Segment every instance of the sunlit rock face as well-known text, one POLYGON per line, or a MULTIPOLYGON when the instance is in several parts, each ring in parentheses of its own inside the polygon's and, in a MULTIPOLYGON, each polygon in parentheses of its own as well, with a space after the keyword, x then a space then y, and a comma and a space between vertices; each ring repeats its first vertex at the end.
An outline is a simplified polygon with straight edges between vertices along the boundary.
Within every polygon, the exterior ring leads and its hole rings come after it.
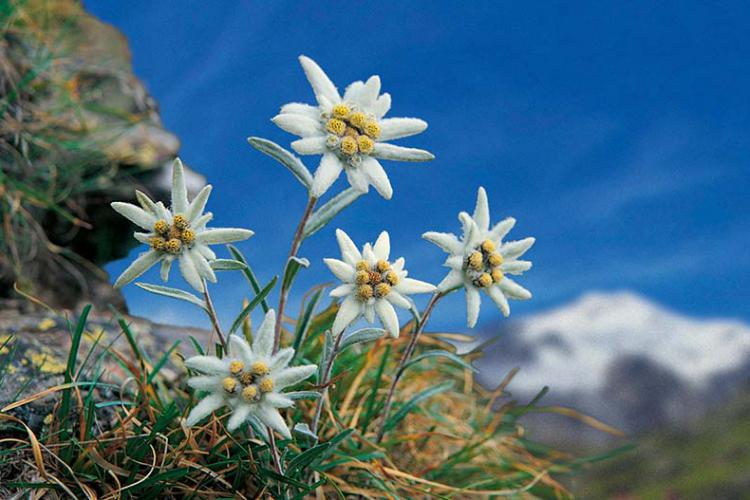
MULTIPOLYGON (((631 434, 690 421, 715 408, 735 394, 738 388, 750 379, 750 326, 735 320, 694 318, 674 312, 634 293, 590 293, 567 305, 519 319, 498 328, 485 328, 483 337, 500 337, 493 348, 479 363, 483 382, 492 387, 514 366, 521 370, 508 387, 520 401, 535 396, 545 385, 551 389, 540 404, 563 404, 594 416, 631 434)), ((550 436, 584 436, 596 441, 604 436, 563 418, 546 416, 538 432, 548 432, 550 436), (574 429, 562 431, 561 426, 574 429)))
MULTIPOLYGON (((122 33, 85 12, 79 2, 72 0, 10 0, 11 21, 0 37, 0 97, 9 105, 0 118, 0 170, 3 195, 0 210, 4 223, 0 240, 0 297, 13 295, 13 282, 53 306, 74 307, 81 302, 112 303, 124 309, 121 297, 108 286, 108 278, 97 266, 124 256, 138 242, 112 236, 127 234, 126 223, 109 209, 109 201, 132 198, 135 186, 158 199, 165 199, 169 188, 167 170, 180 146, 178 138, 162 126, 156 103, 132 71, 128 44, 122 33)), ((205 183, 202 177, 194 173, 188 187, 196 191, 205 183)))

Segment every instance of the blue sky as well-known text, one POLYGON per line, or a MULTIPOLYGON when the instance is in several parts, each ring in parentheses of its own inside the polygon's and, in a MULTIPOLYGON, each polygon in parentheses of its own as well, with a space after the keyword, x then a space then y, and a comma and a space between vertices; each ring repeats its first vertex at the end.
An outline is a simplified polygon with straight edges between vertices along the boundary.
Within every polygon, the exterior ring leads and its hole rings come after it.
MULTIPOLYGON (((528 254, 536 266, 520 281, 535 293, 533 301, 512 304, 513 314, 522 315, 570 300, 589 290, 632 289, 680 311, 699 316, 729 316, 750 320, 750 221, 750 98, 750 9, 740 3, 648 2, 619 3, 519 2, 168 2, 100 0, 86 5, 94 14, 118 27, 130 40, 135 71, 160 104, 164 124, 182 139, 181 158, 208 177, 215 189, 209 206, 219 226, 237 225, 254 229, 257 235, 242 246, 263 281, 279 271, 305 200, 302 188, 288 172, 247 145, 246 136, 259 135, 286 145, 293 139, 268 121, 286 101, 312 102, 314 97, 295 58, 302 52, 319 61, 339 87, 377 73, 393 99, 392 116, 418 116, 430 122, 428 132, 401 143, 431 150, 438 158, 429 164, 385 164, 396 194, 386 202, 373 191, 350 208, 335 224, 306 242, 301 253, 315 264, 300 280, 298 291, 330 277, 320 258, 337 254, 333 229, 341 226, 358 242, 375 239, 381 228, 391 232, 393 253, 405 256, 412 277, 439 281, 444 253, 419 238, 425 230, 458 231, 457 212, 472 209, 478 185, 489 191, 493 220, 513 214, 519 221, 511 237, 537 236, 537 244, 528 254)), ((134 313, 181 324, 193 317, 189 306, 148 296, 131 286, 125 292, 134 313)), ((221 314, 229 320, 246 290, 240 276, 227 276, 216 293, 221 314)), ((462 296, 449 299, 441 324, 460 327, 464 324, 462 296)), ((480 321, 490 322, 500 314, 486 302, 480 321)), ((127 265, 123 260, 108 267, 114 275, 127 265)), ((318 165, 313 157, 306 160, 311 170, 318 165)), ((154 272, 145 278, 157 282, 154 272)))

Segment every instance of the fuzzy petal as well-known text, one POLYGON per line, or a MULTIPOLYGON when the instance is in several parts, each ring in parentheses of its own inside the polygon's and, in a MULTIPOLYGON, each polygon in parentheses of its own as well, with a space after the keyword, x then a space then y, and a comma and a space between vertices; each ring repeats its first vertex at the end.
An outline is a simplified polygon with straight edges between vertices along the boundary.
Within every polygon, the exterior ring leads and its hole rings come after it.
POLYGON ((427 293, 433 292, 437 289, 435 286, 429 283, 422 281, 410 278, 405 278, 400 281, 396 287, 398 291, 406 294, 410 294, 427 293))
POLYGON ((336 229, 336 236, 342 255, 348 254, 356 260, 353 262, 346 261, 351 265, 355 265, 357 261, 362 259, 362 255, 357 247, 348 235, 347 233, 340 229, 336 229))
POLYGON ((375 309, 381 321, 383 326, 393 338, 398 338, 400 329, 397 315, 395 310, 390 302, 381 299, 375 301, 375 309))
POLYGON ((466 289, 467 317, 467 325, 469 328, 473 328, 477 322, 479 314, 481 302, 481 298, 477 289, 472 286, 467 286, 466 289))
POLYGON ((183 165, 180 159, 176 158, 173 163, 172 189, 171 193, 172 199, 172 203, 171 207, 174 214, 180 214, 187 215, 189 205, 183 165))
POLYGON ((217 278, 213 270, 208 262, 199 252, 194 249, 189 249, 186 253, 192 260, 194 264, 196 269, 201 277, 213 283, 217 283, 217 278))
POLYGON ((170 271, 173 260, 172 258, 165 257, 162 261, 160 271, 160 277, 164 283, 168 281, 170 271))
POLYGON ((203 282, 200 273, 199 273, 193 260, 188 253, 184 252, 179 256, 179 264, 181 273, 185 280, 196 290, 200 292, 204 291, 203 282))
POLYGON ((318 137, 308 137, 293 141, 291 144, 292 149, 300 155, 313 155, 322 154, 327 151, 326 138, 322 136, 318 137))
POLYGON ((192 224, 196 219, 202 215, 209 197, 212 190, 212 185, 205 185, 190 204, 186 216, 192 224))
POLYGON ((201 420, 209 415, 224 404, 223 397, 219 394, 211 394, 199 402, 192 410, 188 416, 186 422, 187 426, 193 426, 201 420))
POLYGON ((206 356, 203 355, 199 356, 193 356, 185 361, 186 366, 191 369, 203 373, 213 375, 226 375, 228 372, 227 364, 226 360, 220 359, 214 356, 206 356))
POLYGON ((500 247, 498 251, 506 260, 512 260, 524 254, 535 242, 535 238, 529 237, 522 240, 507 242, 500 247))
POLYGON ((281 107, 280 114, 296 114, 306 116, 306 117, 319 120, 320 118, 320 109, 316 106, 312 106, 308 104, 298 103, 288 103, 281 107))
POLYGON ((250 346, 244 337, 238 334, 233 334, 229 336, 229 354, 233 357, 241 359, 246 364, 252 363, 255 357, 250 346))
POLYGON ((347 177, 348 181, 353 188, 363 193, 367 193, 369 190, 369 185, 368 180, 361 168, 349 168, 345 170, 347 177))
POLYGON ((510 313, 509 303, 506 297, 499 287, 493 285, 486 289, 486 292, 495 303, 501 311, 504 316, 508 317, 510 313))
POLYGON ((353 267, 345 262, 337 259, 329 258, 323 258, 324 262, 335 276, 342 281, 347 282, 352 282, 354 278, 355 271, 353 267))
POLYGON ((323 134, 320 121, 302 115, 288 114, 279 114, 272 118, 272 122, 285 131, 304 138, 322 136, 323 134))
POLYGON ((208 222, 212 221, 213 215, 210 211, 198 217, 192 224, 191 223, 193 231, 198 232, 204 230, 208 222))
POLYGON ((146 251, 148 252, 143 253, 119 276, 114 285, 115 288, 119 288, 139 277, 163 257, 157 252, 153 250, 146 251))
POLYGON ((227 423, 227 430, 231 432, 238 428, 246 421, 252 410, 251 406, 247 404, 240 404, 233 410, 232 414, 227 423))
POLYGON ((422 238, 438 246, 450 254, 459 254, 463 252, 463 245, 455 235, 451 233, 445 233, 430 231, 423 234, 422 238))
POLYGON ((217 228, 202 231, 196 235, 196 241, 206 244, 222 244, 244 240, 249 238, 254 235, 254 232, 250 230, 239 228, 217 228))
POLYGON ((361 315, 361 306, 359 300, 352 296, 349 296, 341 303, 332 327, 332 335, 337 336, 344 330, 356 319, 361 315))
POLYGON ((270 309, 266 314, 263 321, 255 335, 252 350, 256 356, 265 357, 267 358, 271 356, 274 343, 276 320, 276 315, 275 310, 270 309))
POLYGON ((277 409, 276 409, 270 405, 260 404, 255 407, 253 412, 263 423, 283 436, 284 438, 291 439, 291 434, 287 425, 283 418, 281 416, 277 409))
POLYGON ((463 225, 465 237, 464 240, 464 244, 469 247, 475 247, 479 245, 482 239, 482 233, 473 219, 465 212, 460 212, 459 217, 463 225))
POLYGON ((303 381, 312 375, 317 369, 317 365, 304 365, 285 368, 275 373, 273 378, 275 390, 279 391, 287 387, 295 385, 303 381))
POLYGON ((387 141, 415 135, 420 133, 427 129, 428 125, 425 121, 415 118, 390 118, 379 121, 379 124, 381 129, 381 133, 379 137, 379 141, 387 141))
POLYGON ((363 307, 363 315, 367 322, 371 324, 374 323, 375 319, 375 311, 373 305, 369 304, 367 304, 367 305, 363 307))
POLYGON ((489 230, 490 217, 488 201, 486 192, 483 187, 478 187, 477 199, 473 217, 472 217, 480 230, 480 231, 485 232, 489 230))
POLYGON ((382 231, 378 237, 373 247, 373 252, 377 259, 387 261, 389 257, 390 253, 390 242, 389 235, 387 231, 382 231))
POLYGON ((520 260, 512 260, 514 261, 504 262, 501 266, 501 268, 504 273, 514 275, 520 275, 527 270, 531 269, 532 265, 532 261, 520 260))
POLYGON ((316 197, 322 196, 338 178, 344 166, 337 156, 331 153, 325 153, 322 158, 319 166, 314 175, 312 190, 312 195, 316 197))
POLYGON ((140 227, 149 231, 153 231, 154 224, 157 219, 156 217, 142 208, 133 204, 122 202, 112 202, 111 207, 121 215, 140 227))
POLYGON ((392 290, 384 297, 387 301, 396 306, 401 308, 408 309, 412 306, 409 300, 396 290, 392 290))
POLYGON ((358 100, 363 109, 370 111, 374 107, 381 88, 381 83, 379 75, 373 75, 367 80, 358 96, 358 100))
POLYGON ((324 98, 333 103, 337 103, 341 100, 340 96, 335 86, 331 81, 326 74, 315 61, 303 55, 299 57, 300 63, 319 103, 324 104, 320 101, 324 98))
POLYGON ((464 285, 463 272, 460 270, 452 269, 438 285, 437 290, 441 292, 445 292, 452 289, 462 286, 464 285))
POLYGON ((390 160, 410 162, 420 162, 433 160, 435 155, 425 150, 414 148, 408 148, 385 143, 378 142, 375 145, 372 155, 376 158, 390 160))
POLYGON ((494 226, 489 233, 488 238, 496 243, 501 241, 510 231, 516 223, 516 219, 512 217, 508 217, 494 226))
POLYGON ((507 297, 518 300, 529 300, 532 296, 531 292, 526 289, 509 278, 506 277, 497 285, 507 297))
POLYGON ((389 93, 384 93, 378 98, 374 107, 373 111, 376 117, 380 119, 386 114, 387 114, 391 107, 391 97, 389 93))
POLYGON ((276 408, 288 408, 294 406, 294 401, 290 398, 283 394, 275 392, 271 392, 264 396, 265 402, 276 408))
POLYGON ((197 376, 188 378, 187 384, 192 388, 196 390, 203 391, 211 391, 215 389, 221 385, 221 378, 216 376, 197 376))
POLYGON ((330 297, 339 298, 345 297, 351 294, 354 290, 354 285, 347 283, 338 286, 332 290, 329 294, 330 297))
POLYGON ((283 348, 273 355, 271 359, 270 368, 273 371, 280 369, 285 368, 292 358, 295 352, 293 348, 283 348))
POLYGON ((393 189, 386 173, 379 161, 371 157, 365 157, 362 162, 359 168, 363 171, 369 182, 384 199, 389 200, 393 194, 393 189))
POLYGON ((135 190, 136 198, 143 209, 147 212, 157 217, 157 210, 156 203, 148 196, 144 193, 139 190, 135 190))
POLYGON ((364 82, 360 81, 356 81, 349 84, 345 90, 343 99, 345 102, 352 103, 359 103, 359 99, 360 95, 363 90, 364 86, 364 82))

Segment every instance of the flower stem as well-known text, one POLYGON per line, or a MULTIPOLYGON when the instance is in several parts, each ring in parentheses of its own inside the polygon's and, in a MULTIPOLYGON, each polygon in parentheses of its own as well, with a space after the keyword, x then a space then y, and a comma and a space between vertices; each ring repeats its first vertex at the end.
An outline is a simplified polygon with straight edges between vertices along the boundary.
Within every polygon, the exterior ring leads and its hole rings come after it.
POLYGON ((327 396, 329 387, 327 385, 329 381, 335 359, 338 353, 340 345, 344 332, 341 332, 336 338, 330 358, 327 362, 322 378, 319 384, 324 386, 320 397, 317 402, 314 417, 311 426, 311 431, 315 434, 317 434, 318 425, 322 412, 325 397, 327 396))
MULTIPOLYGON (((212 301, 209 293, 207 284, 205 280, 203 280, 204 295, 206 307, 206 311, 211 321, 214 331, 217 335, 222 346, 225 356, 227 351, 227 345, 225 337, 223 333, 212 301)), ((209 339, 209 348, 210 350, 211 339, 209 339)))
MULTIPOLYGON (((313 211, 313 209, 318 199, 314 196, 310 196, 302 216, 295 232, 285 267, 285 272, 291 258, 296 256, 303 239, 304 228, 313 211)), ((281 331, 286 303, 292 283, 284 284, 282 279, 282 287, 280 293, 277 311, 277 321, 275 327, 273 352, 276 353, 279 348, 281 331)))
POLYGON ((376 440, 376 443, 380 443, 384 437, 385 431, 385 427, 392 405, 396 387, 405 370, 405 366, 413 354, 419 337, 423 331, 427 323, 436 304, 446 293, 442 292, 436 292, 431 298, 426 307, 416 328, 412 334, 408 345, 403 354, 392 380, 386 400, 376 440))
POLYGON ((266 428, 267 430, 269 441, 269 446, 273 461, 274 469, 278 474, 283 475, 283 471, 282 467, 277 446, 275 442, 275 437, 271 428, 267 426, 266 428))

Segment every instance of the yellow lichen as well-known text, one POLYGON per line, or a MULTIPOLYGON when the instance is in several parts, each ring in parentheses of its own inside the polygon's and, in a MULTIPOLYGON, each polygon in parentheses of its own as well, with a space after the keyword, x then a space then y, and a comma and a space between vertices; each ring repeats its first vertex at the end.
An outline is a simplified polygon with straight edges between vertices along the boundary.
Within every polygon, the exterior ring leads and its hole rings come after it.
POLYGON ((46 331, 54 327, 56 324, 55 320, 50 318, 44 318, 37 326, 37 328, 41 331, 46 331))
POLYGON ((39 352, 31 354, 30 359, 35 368, 44 373, 48 373, 55 374, 64 372, 66 369, 66 363, 56 358, 51 354, 42 352, 39 352))

